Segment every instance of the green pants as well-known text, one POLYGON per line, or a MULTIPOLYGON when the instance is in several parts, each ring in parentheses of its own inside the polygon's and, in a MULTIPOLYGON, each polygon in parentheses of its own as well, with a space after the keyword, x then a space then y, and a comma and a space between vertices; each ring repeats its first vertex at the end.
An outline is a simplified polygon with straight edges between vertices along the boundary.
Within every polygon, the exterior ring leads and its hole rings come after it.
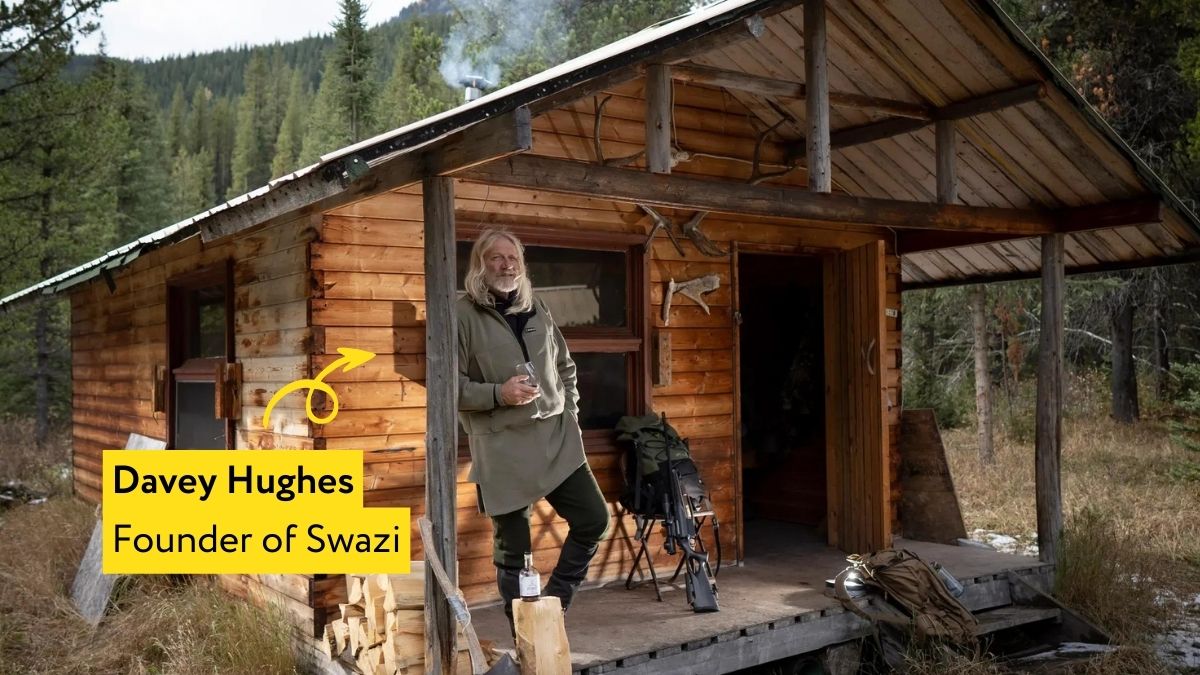
MULTIPOLYGON (((563 548, 594 551, 596 544, 606 535, 609 525, 609 515, 603 495, 587 463, 581 466, 545 497, 558 514, 568 522, 569 532, 563 548)), ((494 536, 493 558, 497 567, 520 568, 524 565, 524 553, 532 551, 530 527, 531 505, 523 509, 492 517, 494 536)))

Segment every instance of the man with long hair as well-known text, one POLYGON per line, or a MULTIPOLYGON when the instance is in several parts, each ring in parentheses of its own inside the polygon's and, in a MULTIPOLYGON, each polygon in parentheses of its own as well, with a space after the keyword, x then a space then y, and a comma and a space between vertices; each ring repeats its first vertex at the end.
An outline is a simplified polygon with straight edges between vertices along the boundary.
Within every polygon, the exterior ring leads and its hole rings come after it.
POLYGON ((497 584, 511 626, 513 600, 519 596, 519 574, 526 552, 531 552, 530 517, 533 504, 544 497, 569 524, 569 531, 554 569, 544 589, 544 595, 559 597, 566 611, 610 522, 604 498, 586 461, 579 422, 576 368, 562 335, 544 303, 535 296, 526 268, 523 246, 517 237, 504 230, 485 230, 474 243, 464 283, 466 295, 457 302, 459 353, 459 414, 469 439, 472 463, 469 479, 477 484, 482 511, 491 517, 494 531, 493 557, 497 570, 497 584), (527 361, 533 364, 539 386, 531 386, 516 368, 527 361))

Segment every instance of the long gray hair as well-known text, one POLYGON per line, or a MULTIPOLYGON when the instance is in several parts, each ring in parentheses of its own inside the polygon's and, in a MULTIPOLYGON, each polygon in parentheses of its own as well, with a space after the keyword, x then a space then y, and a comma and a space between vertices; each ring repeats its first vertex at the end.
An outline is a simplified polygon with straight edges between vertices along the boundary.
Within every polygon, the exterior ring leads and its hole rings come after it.
POLYGON ((498 239, 507 239, 517 249, 519 262, 516 293, 514 300, 507 314, 517 314, 531 310, 533 306, 533 290, 526 266, 524 247, 517 237, 507 230, 490 228, 483 231, 475 241, 470 253, 468 270, 465 276, 464 285, 466 293, 478 304, 493 307, 495 303, 486 280, 487 269, 484 258, 498 239))

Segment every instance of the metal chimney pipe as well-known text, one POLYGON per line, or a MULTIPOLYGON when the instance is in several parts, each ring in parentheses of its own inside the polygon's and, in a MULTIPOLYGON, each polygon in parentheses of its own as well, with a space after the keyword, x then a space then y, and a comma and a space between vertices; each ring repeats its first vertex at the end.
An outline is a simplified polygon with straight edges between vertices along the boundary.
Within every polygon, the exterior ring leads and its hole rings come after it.
POLYGON ((482 76, 470 75, 464 77, 460 80, 460 84, 464 89, 464 101, 469 103, 483 95, 484 90, 491 88, 494 85, 482 76))

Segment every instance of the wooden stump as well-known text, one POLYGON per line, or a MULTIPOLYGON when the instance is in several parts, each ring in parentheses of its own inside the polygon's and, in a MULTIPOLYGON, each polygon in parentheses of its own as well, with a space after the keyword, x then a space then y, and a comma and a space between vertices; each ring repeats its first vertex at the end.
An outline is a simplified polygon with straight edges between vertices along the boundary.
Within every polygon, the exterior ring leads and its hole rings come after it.
POLYGON ((517 649, 522 675, 568 675, 572 672, 570 654, 561 604, 559 597, 541 597, 537 602, 513 601, 517 649))

